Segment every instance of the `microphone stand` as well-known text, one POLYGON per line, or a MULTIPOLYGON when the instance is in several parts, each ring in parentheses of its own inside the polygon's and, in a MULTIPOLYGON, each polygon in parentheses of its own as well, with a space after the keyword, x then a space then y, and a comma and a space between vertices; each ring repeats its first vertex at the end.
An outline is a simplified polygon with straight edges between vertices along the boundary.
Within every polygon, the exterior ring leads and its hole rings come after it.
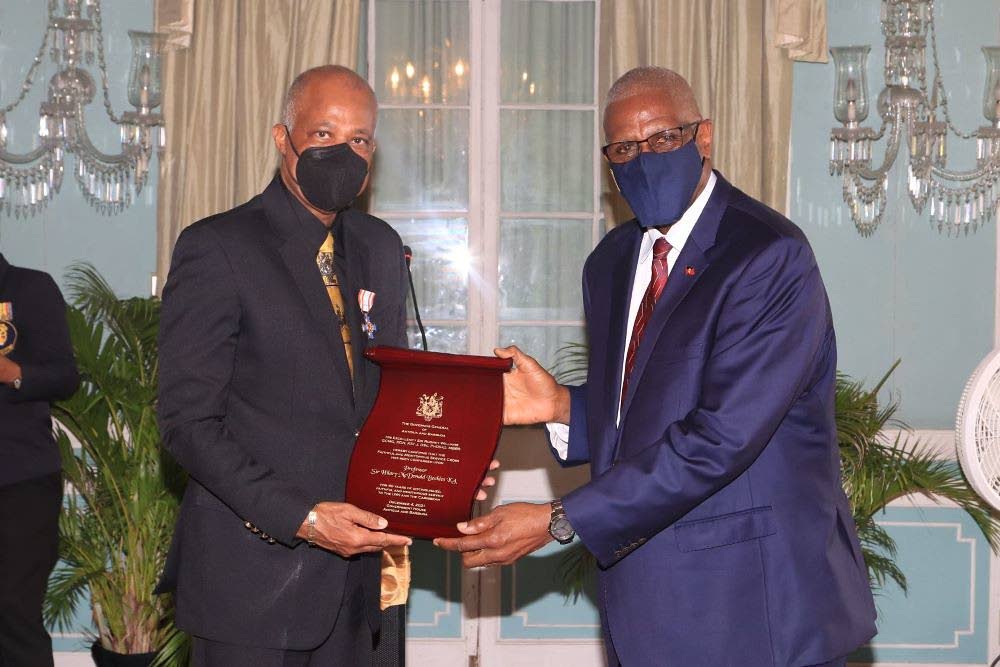
POLYGON ((408 277, 411 296, 416 322, 421 335, 422 347, 423 351, 428 351, 428 347, 425 329, 421 317, 418 306, 417 298, 411 269, 412 249, 408 246, 403 246, 403 250, 408 277))

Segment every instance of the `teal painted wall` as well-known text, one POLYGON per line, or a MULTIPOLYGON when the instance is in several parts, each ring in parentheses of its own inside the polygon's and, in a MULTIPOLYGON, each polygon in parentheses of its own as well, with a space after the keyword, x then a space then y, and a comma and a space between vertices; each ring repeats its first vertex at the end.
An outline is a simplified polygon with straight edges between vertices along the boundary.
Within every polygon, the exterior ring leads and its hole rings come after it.
MULTIPOLYGON (((66 268, 74 262, 85 261, 93 263, 121 296, 149 295, 151 273, 155 272, 156 163, 142 193, 125 213, 111 217, 100 215, 85 202, 72 175, 75 160, 70 156, 61 192, 39 216, 18 219, 0 214, 0 250, 11 263, 47 271, 61 284, 66 268)), ((25 75, 40 45, 46 20, 46 3, 38 0, 7 0, 0 4, 0 108, 16 98, 25 75)), ((129 109, 126 92, 131 49, 127 29, 152 30, 152 0, 103 0, 102 5, 111 102, 116 115, 129 109)), ((46 53, 32 92, 8 118, 9 146, 12 151, 23 152, 33 147, 37 138, 38 110, 55 67, 46 53)), ((96 64, 89 70, 98 84, 98 93, 87 109, 88 131, 94 144, 101 150, 110 153, 120 153, 118 128, 108 118, 104 110, 96 64)))
POLYGON ((988 652, 990 549, 973 521, 963 511, 952 508, 915 507, 891 507, 877 520, 896 541, 899 552, 897 561, 907 578, 907 590, 905 594, 894 584, 887 585, 876 598, 879 634, 852 658, 860 662, 926 664, 931 663, 985 665, 993 658, 988 652))
MULTIPOLYGON (((898 357, 903 360, 889 388, 902 398, 902 416, 912 427, 951 429, 964 382, 983 356, 993 347, 996 241, 995 223, 966 238, 946 238, 930 227, 927 216, 914 213, 904 189, 905 163, 897 162, 894 179, 890 177, 889 206, 881 227, 872 238, 863 239, 856 232, 841 198, 841 179, 828 175, 829 129, 836 123, 832 111, 834 68, 831 64, 795 63, 789 217, 803 228, 815 249, 831 302, 837 331, 841 370, 857 377, 876 381, 898 357)), ((980 112, 985 70, 979 46, 1000 43, 997 0, 941 0, 935 3, 942 69, 953 119, 966 132, 986 123, 980 112)), ((874 102, 882 87, 883 48, 879 22, 879 2, 872 0, 831 0, 828 5, 830 46, 870 44, 872 48, 868 62, 870 109, 867 125, 878 128, 874 102)), ((960 169, 973 166, 975 142, 949 139, 949 153, 960 169)))

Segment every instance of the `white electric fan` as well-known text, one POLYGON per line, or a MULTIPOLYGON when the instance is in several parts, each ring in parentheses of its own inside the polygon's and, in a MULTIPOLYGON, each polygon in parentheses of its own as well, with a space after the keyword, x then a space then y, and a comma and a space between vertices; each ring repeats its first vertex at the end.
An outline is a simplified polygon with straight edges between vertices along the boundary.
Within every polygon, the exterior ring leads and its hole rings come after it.
POLYGON ((956 425, 956 442, 960 463, 965 474, 976 493, 996 509, 1000 511, 1000 347, 987 355, 972 374, 967 384, 958 409, 956 425))

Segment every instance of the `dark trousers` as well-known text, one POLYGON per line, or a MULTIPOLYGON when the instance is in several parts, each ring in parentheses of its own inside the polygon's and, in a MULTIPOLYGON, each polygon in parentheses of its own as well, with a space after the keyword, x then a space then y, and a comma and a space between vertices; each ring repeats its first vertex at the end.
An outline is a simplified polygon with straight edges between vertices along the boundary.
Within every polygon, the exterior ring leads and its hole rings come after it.
POLYGON ((197 637, 193 637, 191 667, 361 667, 369 665, 373 658, 373 638, 365 613, 365 599, 359 574, 349 572, 343 601, 331 633, 321 645, 311 650, 299 651, 236 645, 197 637))
POLYGON ((58 559, 58 519, 62 502, 62 481, 60 472, 0 487, 0 667, 44 667, 53 665, 51 639, 43 624, 41 610, 49 576, 58 559))

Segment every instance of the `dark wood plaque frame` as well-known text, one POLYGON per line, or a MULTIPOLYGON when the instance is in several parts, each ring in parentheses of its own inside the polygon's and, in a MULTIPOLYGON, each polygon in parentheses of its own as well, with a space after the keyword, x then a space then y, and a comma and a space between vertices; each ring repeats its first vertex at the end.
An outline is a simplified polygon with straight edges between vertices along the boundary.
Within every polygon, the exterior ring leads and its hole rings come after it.
POLYGON ((511 360, 484 356, 458 355, 376 346, 365 351, 365 356, 381 366, 381 379, 377 399, 358 437, 348 471, 346 501, 388 519, 387 531, 425 539, 458 536, 456 523, 470 519, 475 497, 498 445, 503 415, 503 374, 513 366, 511 360))

